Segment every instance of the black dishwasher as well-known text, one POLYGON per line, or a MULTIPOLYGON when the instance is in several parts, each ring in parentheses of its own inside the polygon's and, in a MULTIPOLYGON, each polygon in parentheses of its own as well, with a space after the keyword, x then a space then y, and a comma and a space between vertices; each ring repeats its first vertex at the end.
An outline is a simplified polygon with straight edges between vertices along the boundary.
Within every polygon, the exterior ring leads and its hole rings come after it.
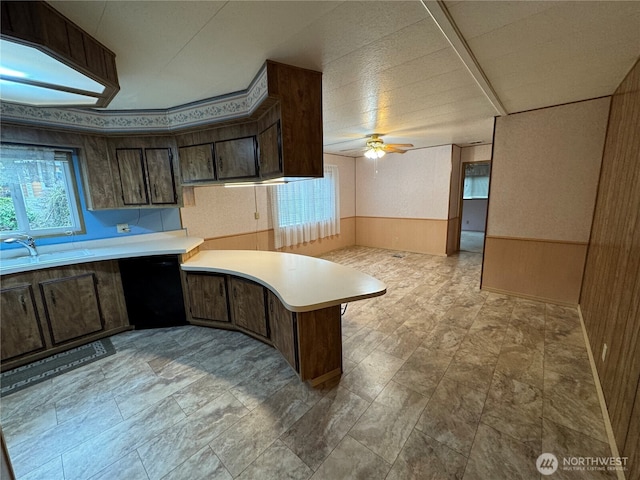
POLYGON ((155 256, 120 259, 119 264, 130 325, 134 325, 136 329, 159 328, 187 324, 181 280, 179 259, 176 255, 155 256))

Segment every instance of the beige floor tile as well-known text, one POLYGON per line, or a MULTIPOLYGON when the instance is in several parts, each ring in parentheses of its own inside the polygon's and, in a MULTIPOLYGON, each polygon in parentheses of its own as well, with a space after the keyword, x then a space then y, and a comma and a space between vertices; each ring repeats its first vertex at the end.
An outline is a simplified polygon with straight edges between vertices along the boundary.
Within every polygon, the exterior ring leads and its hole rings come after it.
POLYGON ((227 392, 186 418, 174 424, 171 429, 167 429, 137 449, 143 464, 151 480, 158 480, 206 446, 215 438, 237 422, 249 412, 231 393, 227 392))
POLYGON ((469 455, 480 419, 486 396, 484 392, 476 390, 466 385, 444 378, 438 386, 417 423, 415 428, 455 451, 465 456, 469 455))
POLYGON ((167 474, 162 480, 232 480, 232 476, 225 468, 220 460, 213 452, 210 447, 205 447, 167 474))
POLYGON ((385 480, 454 480, 462 478, 467 459, 463 456, 426 435, 414 430, 410 436, 388 475, 385 480))
POLYGON ((347 435, 334 450, 331 454, 319 468, 311 478, 314 480, 327 480, 348 479, 384 480, 389 471, 391 466, 378 456, 348 435, 347 435))
POLYGON ((312 469, 316 470, 343 438, 369 405, 370 403, 345 388, 336 388, 319 401, 313 408, 306 413, 281 436, 281 440, 312 469))
POLYGON ((116 479, 137 480, 149 480, 149 477, 136 451, 133 451, 105 469, 89 479, 90 480, 112 480, 116 479))
POLYGON ((307 480, 314 472, 285 445, 281 441, 277 440, 269 448, 238 476, 238 480, 253 480, 257 479, 264 480, 307 480))
POLYGON ((350 436, 368 448, 391 464, 395 461, 427 403, 428 398, 406 387, 391 381, 368 408, 349 432, 350 436))
POLYGON ((358 395, 368 401, 373 401, 404 363, 403 360, 383 352, 374 351, 369 355, 349 373, 343 377, 340 384, 358 395))
POLYGON ((447 369, 451 361, 451 357, 438 355, 433 352, 420 346, 407 360, 400 368, 394 376, 393 381, 403 385, 429 398, 437 386, 447 369))
POLYGON ((573 457, 611 457, 611 447, 606 443, 594 439, 569 428, 564 427, 546 419, 543 422, 542 451, 552 453, 557 457, 559 464, 558 470, 553 474, 553 478, 565 480, 578 480, 585 479, 592 480, 616 479, 616 473, 605 469, 597 470, 588 470, 579 466, 574 470, 569 459, 573 457), (565 460, 569 460, 569 464, 565 466, 565 460))
POLYGON ((530 447, 517 441, 509 436, 481 423, 478 428, 469 459, 465 471, 464 480, 508 479, 513 480, 539 480, 540 476, 536 468, 535 462, 539 453, 530 447))
POLYGON ((601 409, 593 380, 579 377, 566 377, 551 371, 545 371, 544 390, 544 417, 566 427, 570 428, 603 442, 607 441, 601 409))
POLYGON ((542 390, 538 388, 511 378, 498 372, 494 376, 487 397, 482 415, 481 422, 501 432, 506 434, 538 451, 541 445, 541 428, 543 408, 542 390))

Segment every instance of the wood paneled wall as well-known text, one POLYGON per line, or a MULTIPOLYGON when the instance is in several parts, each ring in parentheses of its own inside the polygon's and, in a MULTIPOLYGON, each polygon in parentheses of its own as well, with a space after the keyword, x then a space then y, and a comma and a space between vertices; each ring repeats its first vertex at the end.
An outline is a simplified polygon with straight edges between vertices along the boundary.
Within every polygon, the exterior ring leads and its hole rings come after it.
POLYGON ((355 229, 356 235, 355 245, 438 255, 445 256, 447 252, 447 238, 449 221, 444 219, 401 218, 393 217, 373 217, 357 216, 355 229))
POLYGON ((597 199, 586 265, 580 304, 591 347, 595 358, 617 445, 622 455, 637 460, 630 463, 627 478, 640 479, 638 425, 633 426, 633 417, 637 423, 640 416, 640 400, 638 396, 640 376, 640 60, 616 90, 612 102, 597 199), (602 353, 606 343, 608 352, 603 362, 602 353))

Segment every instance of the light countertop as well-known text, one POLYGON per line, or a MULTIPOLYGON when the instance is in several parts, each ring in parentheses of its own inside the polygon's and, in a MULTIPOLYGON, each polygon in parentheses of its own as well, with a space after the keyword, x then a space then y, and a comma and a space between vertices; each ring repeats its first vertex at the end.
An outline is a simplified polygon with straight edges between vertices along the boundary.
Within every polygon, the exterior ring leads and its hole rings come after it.
POLYGON ((205 250, 198 253, 183 264, 182 269, 188 272, 203 272, 229 274, 252 280, 272 290, 290 311, 305 312, 337 305, 357 300, 383 295, 386 291, 386 285, 375 278, 351 268, 325 260, 302 255, 267 251, 237 250, 205 250))
POLYGON ((0 259, 0 275, 4 275, 75 264, 144 256, 179 254, 185 254, 202 244, 204 239, 196 237, 188 237, 184 231, 176 231, 157 234, 138 235, 129 237, 82 242, 44 247, 38 247, 39 256, 34 260, 27 255, 26 249, 14 249, 18 257, 0 259))

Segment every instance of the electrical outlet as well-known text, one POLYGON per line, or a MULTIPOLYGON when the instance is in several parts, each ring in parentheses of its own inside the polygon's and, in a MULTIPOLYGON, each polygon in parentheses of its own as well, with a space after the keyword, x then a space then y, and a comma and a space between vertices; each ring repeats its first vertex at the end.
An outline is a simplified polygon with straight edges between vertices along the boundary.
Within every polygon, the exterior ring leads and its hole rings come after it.
POLYGON ((130 232, 130 228, 128 224, 117 224, 117 233, 128 233, 130 232))
POLYGON ((602 361, 604 362, 605 360, 608 348, 606 342, 603 346, 602 353, 602 361))
POLYGON ((260 217, 260 216, 259 212, 255 212, 254 215, 254 217, 257 221, 260 217))

